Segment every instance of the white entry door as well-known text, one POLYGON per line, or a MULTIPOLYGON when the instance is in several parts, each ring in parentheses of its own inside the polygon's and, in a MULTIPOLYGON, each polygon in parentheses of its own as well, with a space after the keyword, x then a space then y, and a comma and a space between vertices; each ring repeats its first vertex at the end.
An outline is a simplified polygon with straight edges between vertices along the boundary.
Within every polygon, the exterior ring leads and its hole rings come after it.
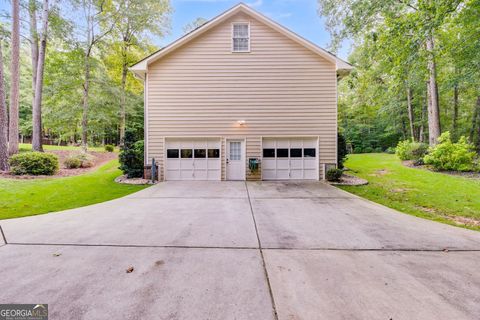
POLYGON ((245 180, 245 169, 246 169, 244 145, 245 141, 243 140, 233 140, 227 139, 226 170, 226 174, 227 180, 245 180))

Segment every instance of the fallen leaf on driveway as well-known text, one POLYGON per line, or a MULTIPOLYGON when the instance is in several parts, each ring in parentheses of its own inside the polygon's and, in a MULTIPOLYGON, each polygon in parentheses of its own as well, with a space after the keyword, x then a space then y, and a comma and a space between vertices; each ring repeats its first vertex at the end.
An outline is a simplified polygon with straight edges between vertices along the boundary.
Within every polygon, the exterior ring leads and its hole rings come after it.
POLYGON ((61 255, 61 253, 56 253, 52 254, 54 257, 62 256, 61 255))
POLYGON ((130 266, 130 267, 126 269, 126 273, 132 273, 134 271, 134 267, 132 266, 130 266))

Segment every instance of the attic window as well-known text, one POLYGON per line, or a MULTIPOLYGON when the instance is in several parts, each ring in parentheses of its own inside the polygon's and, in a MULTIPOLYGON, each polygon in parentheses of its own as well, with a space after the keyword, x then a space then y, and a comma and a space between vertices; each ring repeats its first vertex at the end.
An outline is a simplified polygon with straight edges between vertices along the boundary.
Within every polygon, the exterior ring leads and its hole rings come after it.
POLYGON ((232 51, 235 52, 249 52, 250 50, 250 35, 249 24, 247 23, 234 23, 232 28, 232 51))

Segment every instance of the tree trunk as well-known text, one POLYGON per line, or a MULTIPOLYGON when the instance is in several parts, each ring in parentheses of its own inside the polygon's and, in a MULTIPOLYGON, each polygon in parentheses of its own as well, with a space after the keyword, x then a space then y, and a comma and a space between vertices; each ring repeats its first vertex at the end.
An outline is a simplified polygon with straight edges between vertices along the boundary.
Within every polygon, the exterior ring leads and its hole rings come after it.
POLYGON ((81 122, 82 128, 82 134, 81 138, 82 142, 82 148, 85 153, 88 147, 87 139, 88 121, 88 112, 89 106, 88 102, 89 94, 90 70, 90 62, 88 50, 85 55, 85 68, 83 90, 83 105, 82 124, 81 122))
POLYGON ((34 102, 35 97, 36 81, 37 74, 38 54, 38 45, 39 47, 38 40, 37 24, 36 9, 36 0, 30 0, 29 3, 30 28, 30 40, 31 46, 32 80, 32 109, 34 102))
POLYGON ((48 22, 48 0, 44 0, 43 4, 42 23, 43 24, 38 59, 36 81, 35 92, 35 96, 32 113, 33 128, 32 145, 32 150, 43 152, 42 141, 42 113, 41 109, 42 101, 43 81, 45 58, 47 42, 48 22))
POLYGON ((406 90, 407 96, 407 107, 409 122, 410 128, 410 132, 412 141, 415 141, 415 133, 414 120, 414 116, 412 104, 412 91, 410 87, 408 85, 406 90))
POLYGON ((428 97, 429 101, 428 106, 428 116, 429 138, 429 144, 432 146, 436 144, 441 132, 440 119, 439 106, 438 91, 436 75, 436 66, 434 52, 434 38, 431 34, 426 41, 426 45, 428 53, 428 69, 429 73, 428 90, 428 97))
POLYGON ((124 40, 124 43, 122 49, 122 68, 121 89, 121 93, 120 128, 120 144, 123 145, 124 135, 125 137, 126 117, 126 82, 128 70, 127 51, 128 50, 127 45, 124 40))
POLYGON ((477 113, 477 141, 476 145, 477 151, 478 152, 480 153, 480 96, 478 96, 477 99, 476 107, 477 113))
POLYGON ((11 88, 10 97, 9 120, 9 128, 8 132, 9 136, 9 146, 8 150, 10 155, 18 153, 19 133, 18 121, 19 115, 19 96, 20 74, 20 23, 19 10, 20 12, 19 0, 12 0, 12 32, 11 36, 12 40, 11 45, 11 88))
POLYGON ((8 119, 5 94, 4 78, 3 61, 2 47, 2 43, 0 40, 0 171, 7 171, 9 166, 8 165, 8 119))
POLYGON ((454 89, 454 98, 453 105, 452 124, 452 136, 455 140, 457 138, 458 118, 459 98, 458 84, 456 83, 455 82, 454 89))
POLYGON ((480 128, 477 128, 477 126, 480 127, 480 96, 477 96, 477 101, 474 107, 472 120, 472 124, 470 130, 470 142, 474 143, 475 134, 476 128, 478 132, 477 140, 478 138, 477 144, 480 145, 480 128))

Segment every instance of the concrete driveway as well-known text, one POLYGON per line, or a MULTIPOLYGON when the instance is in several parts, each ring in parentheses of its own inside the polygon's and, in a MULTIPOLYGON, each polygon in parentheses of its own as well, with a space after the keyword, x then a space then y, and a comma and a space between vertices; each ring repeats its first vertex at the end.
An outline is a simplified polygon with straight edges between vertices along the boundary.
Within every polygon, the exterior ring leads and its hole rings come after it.
POLYGON ((386 319, 478 319, 480 312, 480 233, 453 227, 405 215, 359 198, 319 182, 166 182, 121 199, 87 207, 39 216, 0 221, 8 245, 0 238, 0 303, 49 303, 50 319, 259 319, 386 319), (134 272, 125 272, 132 265, 134 272))

